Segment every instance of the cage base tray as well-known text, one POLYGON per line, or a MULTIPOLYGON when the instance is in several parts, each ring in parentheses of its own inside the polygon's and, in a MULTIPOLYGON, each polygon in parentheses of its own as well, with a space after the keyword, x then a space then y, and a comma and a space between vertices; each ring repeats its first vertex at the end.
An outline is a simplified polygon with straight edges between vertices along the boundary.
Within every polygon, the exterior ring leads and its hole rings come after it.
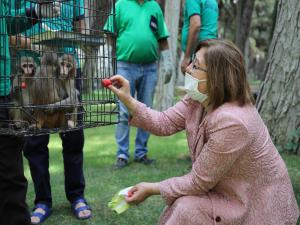
POLYGON ((105 40, 103 37, 96 35, 90 35, 71 32, 63 31, 48 31, 32 36, 32 43, 38 45, 43 45, 55 47, 55 46, 68 47, 90 46, 94 47, 98 46, 103 45, 105 44, 105 40))

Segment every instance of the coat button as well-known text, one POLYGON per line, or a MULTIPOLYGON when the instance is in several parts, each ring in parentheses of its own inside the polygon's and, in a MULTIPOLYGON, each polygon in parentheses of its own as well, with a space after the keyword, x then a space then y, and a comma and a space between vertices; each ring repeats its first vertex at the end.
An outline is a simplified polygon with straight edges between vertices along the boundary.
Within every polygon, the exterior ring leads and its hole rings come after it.
POLYGON ((216 222, 220 222, 221 220, 221 219, 218 215, 215 219, 216 222))

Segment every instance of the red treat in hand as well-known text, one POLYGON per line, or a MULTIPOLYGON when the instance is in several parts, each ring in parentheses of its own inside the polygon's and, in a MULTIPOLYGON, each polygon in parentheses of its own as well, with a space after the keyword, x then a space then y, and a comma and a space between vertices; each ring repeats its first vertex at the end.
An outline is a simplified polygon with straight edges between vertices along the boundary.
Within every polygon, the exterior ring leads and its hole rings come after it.
POLYGON ((25 82, 22 82, 21 84, 21 88, 24 89, 26 89, 27 86, 25 82))
POLYGON ((127 195, 128 197, 132 197, 133 195, 133 193, 129 191, 127 195))
POLYGON ((102 85, 107 88, 109 85, 112 85, 112 83, 110 79, 103 79, 102 81, 102 85))

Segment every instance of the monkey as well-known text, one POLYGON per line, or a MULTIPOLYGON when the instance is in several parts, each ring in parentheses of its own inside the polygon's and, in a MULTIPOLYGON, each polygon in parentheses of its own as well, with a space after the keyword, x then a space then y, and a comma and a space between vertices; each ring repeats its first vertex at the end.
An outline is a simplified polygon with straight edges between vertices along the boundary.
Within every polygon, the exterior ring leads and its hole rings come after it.
POLYGON ((19 73, 13 78, 12 84, 13 82, 12 91, 12 97, 14 104, 17 108, 13 108, 9 110, 10 117, 14 123, 15 128, 21 128, 22 124, 26 126, 32 122, 32 117, 30 112, 23 107, 31 104, 30 94, 30 90, 32 87, 32 81, 36 71, 37 65, 33 57, 27 56, 21 56, 19 61, 21 62, 17 64, 19 73))
POLYGON ((62 107, 65 111, 69 115, 66 122, 68 127, 72 128, 76 127, 77 119, 77 105, 79 101, 78 97, 79 93, 75 86, 75 81, 77 64, 75 58, 70 54, 64 54, 58 58, 58 77, 56 86, 58 94, 60 100, 49 106, 53 108, 58 106, 62 107))
POLYGON ((35 74, 35 70, 37 66, 37 65, 34 59, 33 58, 33 57, 22 56, 21 59, 21 65, 20 65, 22 73, 24 77, 33 77, 35 74))
POLYGON ((49 108, 49 105, 60 101, 60 98, 58 94, 57 82, 56 80, 59 73, 58 61, 58 57, 56 53, 44 53, 41 58, 41 66, 37 67, 35 75, 33 80, 33 84, 31 89, 32 103, 36 108, 34 111, 34 115, 36 118, 36 127, 40 129, 43 128, 57 128, 61 127, 64 123, 64 119, 65 117, 64 112, 54 109, 46 111, 48 106, 49 108))
POLYGON ((71 115, 69 119, 68 117, 67 123, 70 128, 74 128, 76 126, 77 118, 77 105, 79 101, 78 97, 80 92, 76 89, 75 84, 76 73, 77 65, 76 61, 73 55, 69 54, 64 54, 58 59, 59 67, 59 77, 58 81, 60 84, 56 86, 59 88, 58 92, 61 99, 63 99, 61 102, 62 105, 70 105, 68 112, 72 114, 71 115))

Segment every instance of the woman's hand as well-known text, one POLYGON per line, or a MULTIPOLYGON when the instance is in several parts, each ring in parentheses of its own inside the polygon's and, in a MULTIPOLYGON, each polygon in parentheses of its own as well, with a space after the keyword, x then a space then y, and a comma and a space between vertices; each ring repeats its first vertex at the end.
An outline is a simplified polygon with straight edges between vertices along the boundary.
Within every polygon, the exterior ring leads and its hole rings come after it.
POLYGON ((160 194, 159 188, 157 183, 149 183, 143 182, 136 185, 130 190, 129 191, 128 196, 124 199, 130 204, 138 204, 142 202, 146 199, 152 195, 159 194, 160 194))
POLYGON ((134 114, 136 106, 136 100, 131 96, 130 92, 130 88, 128 80, 127 80, 123 77, 120 75, 116 75, 110 78, 111 82, 112 80, 112 85, 110 85, 106 88, 108 88, 117 95, 120 100, 121 101, 125 104, 128 109, 129 113, 132 115, 134 114))

